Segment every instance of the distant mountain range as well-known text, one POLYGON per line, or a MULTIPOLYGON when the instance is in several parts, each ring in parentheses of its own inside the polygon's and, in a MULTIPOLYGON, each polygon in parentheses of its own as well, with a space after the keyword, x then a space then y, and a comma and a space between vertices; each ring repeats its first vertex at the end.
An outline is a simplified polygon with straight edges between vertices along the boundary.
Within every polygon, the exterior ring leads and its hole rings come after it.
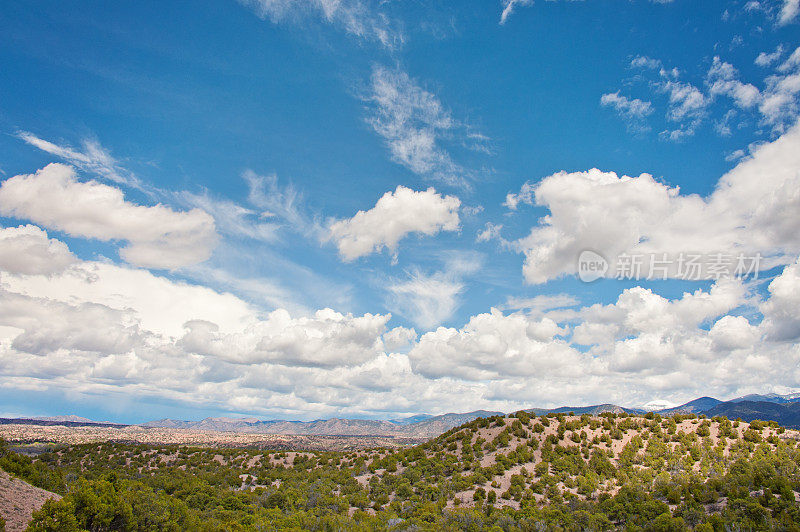
POLYGON ((103 424, 115 424, 110 422, 104 421, 96 421, 83 417, 75 415, 64 415, 60 416, 45 416, 30 418, 36 420, 56 422, 69 422, 80 423, 103 424))
POLYGON ((766 395, 752 394, 746 395, 742 397, 734 399, 727 402, 766 402, 782 404, 800 402, 800 393, 781 395, 772 393, 774 394, 764 394, 766 395))
POLYGON ((89 420, 85 418, 79 418, 79 416, 56 416, 53 418, 48 417, 30 418, 0 418, 0 425, 16 424, 27 425, 52 426, 85 427, 89 426, 94 427, 123 428, 129 425, 119 424, 108 422, 98 422, 89 420), (63 418, 78 418, 86 421, 78 421, 63 418))
POLYGON ((718 416, 725 416, 731 419, 740 418, 745 421, 751 421, 755 419, 776 421, 781 425, 790 428, 800 428, 800 402, 792 402, 784 403, 761 401, 751 401, 743 400, 741 401, 722 403, 704 413, 709 417, 718 416))
POLYGON ((359 436, 432 437, 477 418, 504 414, 501 412, 481 410, 467 413, 451 413, 435 416, 425 414, 391 421, 334 418, 307 422, 278 420, 270 421, 263 421, 253 418, 228 418, 212 417, 193 422, 165 419, 144 423, 139 426, 150 428, 170 428, 215 431, 294 435, 359 436))
MULTIPOLYGON (((451 413, 440 415, 421 414, 399 419, 388 420, 344 419, 337 418, 311 421, 261 420, 257 418, 211 417, 198 421, 164 419, 142 423, 138 427, 149 428, 186 429, 198 431, 241 432, 259 434, 342 436, 380 436, 410 438, 431 438, 477 418, 504 414, 503 412, 479 410, 466 413, 451 413)), ((685 414, 703 414, 709 417, 720 416, 747 421, 755 419, 772 420, 790 428, 800 428, 800 394, 751 394, 724 402, 711 397, 701 397, 675 407, 658 410, 654 412, 662 415, 685 414)), ((597 415, 609 412, 618 413, 645 414, 648 410, 637 408, 629 408, 611 404, 601 404, 588 406, 567 406, 556 408, 532 408, 525 411, 538 415, 553 413, 568 413, 597 415)), ((74 415, 36 418, 10 419, 0 418, 0 424, 18 423, 51 425, 124 427, 125 425, 94 421, 74 415)))
MULTIPOLYGON (((682 413, 690 414, 691 413, 698 414, 702 413, 723 403, 722 401, 711 397, 702 397, 676 407, 660 410, 657 412, 661 414, 682 413)), ((732 401, 737 401, 736 399, 732 401)))

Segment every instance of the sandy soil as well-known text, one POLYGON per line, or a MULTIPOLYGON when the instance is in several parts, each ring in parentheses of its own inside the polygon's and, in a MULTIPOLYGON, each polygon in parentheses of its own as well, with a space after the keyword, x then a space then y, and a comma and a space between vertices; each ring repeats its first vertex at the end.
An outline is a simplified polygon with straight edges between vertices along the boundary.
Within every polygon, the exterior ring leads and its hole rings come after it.
POLYGON ((6 531, 11 532, 23 531, 27 526, 34 511, 40 509, 46 500, 52 498, 59 500, 61 496, 48 491, 37 488, 19 479, 12 477, 4 471, 0 471, 0 513, 6 522, 6 531))

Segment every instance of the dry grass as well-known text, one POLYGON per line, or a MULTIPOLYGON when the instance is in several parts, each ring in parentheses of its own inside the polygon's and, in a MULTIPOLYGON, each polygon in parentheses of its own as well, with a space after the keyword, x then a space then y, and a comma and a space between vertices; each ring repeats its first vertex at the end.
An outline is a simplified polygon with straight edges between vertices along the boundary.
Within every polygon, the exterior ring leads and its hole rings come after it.
POLYGON ((12 477, 7 473, 0 470, 0 513, 6 522, 6 531, 11 532, 24 531, 31 519, 32 513, 41 508, 46 500, 52 498, 59 500, 62 496, 35 487, 21 480, 12 477))

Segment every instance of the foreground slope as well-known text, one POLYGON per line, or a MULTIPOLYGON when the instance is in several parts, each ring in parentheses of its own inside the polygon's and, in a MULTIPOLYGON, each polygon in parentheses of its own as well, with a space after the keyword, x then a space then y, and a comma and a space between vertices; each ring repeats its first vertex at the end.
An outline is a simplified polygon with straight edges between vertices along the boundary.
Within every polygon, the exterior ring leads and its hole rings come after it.
POLYGON ((33 512, 39 510, 48 499, 60 500, 61 496, 33 486, 18 478, 13 477, 4 471, 0 470, 0 516, 5 522, 5 531, 10 532, 24 531, 30 521, 33 512))

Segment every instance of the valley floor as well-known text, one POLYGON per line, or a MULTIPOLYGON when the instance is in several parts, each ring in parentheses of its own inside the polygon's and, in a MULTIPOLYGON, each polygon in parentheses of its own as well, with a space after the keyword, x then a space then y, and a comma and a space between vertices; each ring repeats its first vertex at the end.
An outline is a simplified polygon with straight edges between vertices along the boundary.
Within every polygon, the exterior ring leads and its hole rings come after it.
POLYGON ((422 443, 428 438, 416 438, 366 435, 357 436, 343 435, 298 435, 266 434, 162 428, 146 428, 134 425, 123 427, 45 425, 23 424, 0 424, 0 438, 10 442, 31 444, 39 442, 72 445, 91 443, 108 442, 153 445, 175 445, 232 448, 289 449, 306 449, 320 451, 344 451, 378 447, 395 448, 422 443))

